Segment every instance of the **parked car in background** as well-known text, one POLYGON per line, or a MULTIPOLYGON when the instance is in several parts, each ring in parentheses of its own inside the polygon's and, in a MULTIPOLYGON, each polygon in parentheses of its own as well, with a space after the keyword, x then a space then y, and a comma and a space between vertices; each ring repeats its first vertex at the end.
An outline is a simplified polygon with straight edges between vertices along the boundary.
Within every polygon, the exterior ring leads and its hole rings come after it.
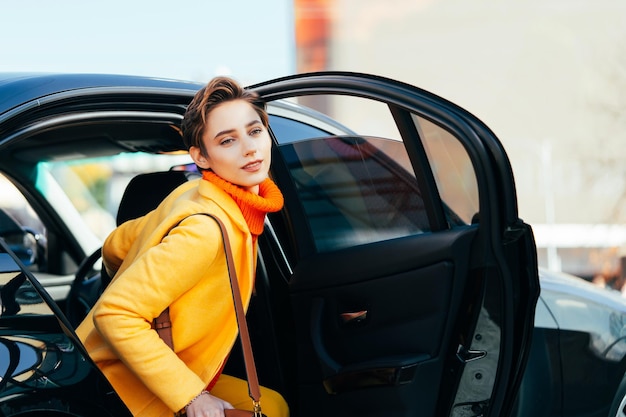
MULTIPOLYGON (((535 246, 531 228, 518 217, 514 179, 506 152, 490 130, 470 114, 450 102, 412 86, 376 76, 350 73, 316 73, 286 77, 253 86, 267 106, 274 145, 272 176, 285 195, 285 209, 269 216, 260 240, 256 290, 248 314, 260 382, 283 393, 294 416, 502 416, 525 410, 526 402, 515 404, 530 351, 539 285, 535 246)), ((179 126, 187 104, 201 84, 130 76, 65 74, 0 74, 0 175, 17 190, 29 212, 34 213, 46 239, 45 263, 28 269, 5 243, 0 244, 0 285, 32 293, 32 302, 0 318, 0 412, 6 416, 105 416, 128 413, 86 355, 73 330, 94 297, 100 243, 119 221, 124 192, 134 178, 157 178, 139 187, 151 196, 167 190, 165 178, 194 171, 181 140, 179 126)), ((233 352, 226 371, 243 376, 241 357, 233 352)), ((564 403, 553 402, 555 416, 565 409, 564 403)))
POLYGON ((600 416, 623 417, 626 413, 626 299, 618 292, 598 287, 583 279, 564 273, 539 269, 541 293, 536 309, 532 346, 528 363, 520 390, 514 416, 600 416))

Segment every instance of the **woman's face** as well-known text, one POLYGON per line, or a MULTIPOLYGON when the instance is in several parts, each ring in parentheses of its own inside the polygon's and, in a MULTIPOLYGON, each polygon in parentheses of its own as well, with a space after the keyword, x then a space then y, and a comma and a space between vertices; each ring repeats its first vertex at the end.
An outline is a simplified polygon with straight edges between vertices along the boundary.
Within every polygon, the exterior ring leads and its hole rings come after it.
POLYGON ((244 100, 235 100, 222 103, 213 109, 208 115, 206 128, 202 139, 207 151, 207 156, 202 155, 198 147, 190 147, 190 153, 196 164, 201 168, 210 169, 225 180, 258 194, 258 185, 268 177, 271 160, 271 139, 269 133, 252 105, 244 100))

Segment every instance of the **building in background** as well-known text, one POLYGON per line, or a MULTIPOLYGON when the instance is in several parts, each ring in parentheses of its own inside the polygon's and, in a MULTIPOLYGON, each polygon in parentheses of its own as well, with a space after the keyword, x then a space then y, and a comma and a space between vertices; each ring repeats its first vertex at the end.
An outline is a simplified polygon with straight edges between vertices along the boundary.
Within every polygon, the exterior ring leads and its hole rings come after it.
MULTIPOLYGON (((618 274, 626 246, 626 105, 623 92, 626 88, 626 3, 620 0, 606 0, 574 2, 566 0, 534 0, 521 2, 438 0, 294 0, 297 61, 297 71, 338 70, 366 72, 398 79, 428 90, 459 104, 475 114, 494 130, 508 151, 518 186, 520 216, 535 227, 541 265, 588 277, 602 271, 618 274)), ((305 103, 326 109, 329 103, 305 103)), ((352 109, 335 108, 336 113, 349 113, 352 109)), ((343 120, 350 114, 338 114, 343 120)))

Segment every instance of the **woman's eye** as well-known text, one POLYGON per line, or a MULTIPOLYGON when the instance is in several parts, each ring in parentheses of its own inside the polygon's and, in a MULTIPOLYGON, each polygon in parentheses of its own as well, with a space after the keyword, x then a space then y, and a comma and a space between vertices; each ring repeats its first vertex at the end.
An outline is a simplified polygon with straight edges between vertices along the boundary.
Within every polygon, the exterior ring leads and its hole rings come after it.
POLYGON ((260 128, 255 128, 251 131, 251 135, 257 135, 261 133, 262 131, 262 129, 260 128))
POLYGON ((230 143, 235 139, 228 137, 226 138, 225 138, 220 141, 220 145, 226 145, 230 143))

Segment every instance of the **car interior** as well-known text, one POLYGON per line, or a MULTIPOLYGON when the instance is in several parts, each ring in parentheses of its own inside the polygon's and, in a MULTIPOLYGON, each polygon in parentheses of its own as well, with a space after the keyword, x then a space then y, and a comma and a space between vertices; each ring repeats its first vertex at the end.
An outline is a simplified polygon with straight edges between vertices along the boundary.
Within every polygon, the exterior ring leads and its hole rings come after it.
MULTIPOLYGON (((52 117, 44 121, 33 124, 23 121, 24 129, 16 133, 21 140, 12 142, 10 147, 4 146, 11 141, 12 137, 0 144, 0 158, 7 170, 4 174, 13 180, 14 184, 32 184, 40 163, 86 158, 94 158, 126 153, 175 154, 184 149, 178 127, 184 107, 180 106, 163 106, 157 112, 121 111, 117 106, 114 113, 105 109, 87 114, 82 112, 52 117)), ((19 190, 26 195, 31 206, 38 214, 45 225, 48 238, 47 269, 37 276, 63 276, 76 273, 67 300, 60 300, 60 305, 73 325, 77 325, 100 294, 102 287, 100 268, 93 269, 99 258, 99 249, 85 256, 76 242, 68 241, 62 236, 71 236, 63 222, 54 217, 54 212, 46 209, 48 202, 34 189, 23 188, 19 190)), ((262 384, 280 389, 288 386, 277 371, 289 356, 288 349, 277 350, 272 321, 284 306, 273 308, 271 302, 280 296, 269 293, 263 284, 268 282, 267 272, 263 266, 263 262, 259 262, 259 275, 255 300, 251 302, 249 318, 264 324, 251 324, 251 336, 255 349, 259 377, 262 384)), ((198 174, 183 171, 170 170, 137 176, 130 182, 121 201, 117 215, 117 223, 136 217, 152 209, 177 185, 198 174)), ((245 377, 243 358, 235 348, 227 368, 227 372, 245 377)))

